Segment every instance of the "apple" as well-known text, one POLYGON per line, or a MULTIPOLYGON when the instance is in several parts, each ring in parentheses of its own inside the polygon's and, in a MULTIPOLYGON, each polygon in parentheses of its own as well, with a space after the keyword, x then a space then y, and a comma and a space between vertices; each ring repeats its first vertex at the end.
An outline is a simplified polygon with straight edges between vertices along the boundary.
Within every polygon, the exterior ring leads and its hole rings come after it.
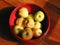
POLYGON ((38 11, 35 15, 34 18, 35 20, 40 22, 43 21, 45 16, 43 12, 42 11, 38 11))
POLYGON ((19 9, 19 16, 23 17, 24 18, 28 17, 28 9, 23 7, 24 8, 19 9))
POLYGON ((26 22, 24 22, 26 27, 31 28, 35 27, 34 26, 34 20, 30 14, 25 21, 26 22))
POLYGON ((16 23, 17 25, 21 25, 23 23, 24 19, 25 18, 19 17, 21 18, 17 18, 16 23))
POLYGON ((19 28, 22 28, 18 25, 15 25, 13 30, 15 30, 13 31, 17 34, 20 33, 18 32, 22 30, 19 28))
POLYGON ((24 25, 20 25, 19 24, 20 30, 23 30, 24 29, 24 25))
POLYGON ((33 31, 33 35, 34 37, 38 37, 42 35, 42 30, 38 28, 34 28, 33 31))
POLYGON ((20 31, 24 29, 24 26, 22 25, 15 25, 14 28, 15 33, 18 34, 19 32, 20 31))
POLYGON ((35 22, 34 24, 34 28, 41 28, 42 26, 43 25, 39 22, 35 22))
POLYGON ((30 19, 30 18, 33 19, 33 14, 29 14, 27 18, 30 19))
POLYGON ((33 35, 33 33, 31 29, 29 28, 25 28, 22 33, 22 38, 26 40, 28 40, 32 39, 33 35))

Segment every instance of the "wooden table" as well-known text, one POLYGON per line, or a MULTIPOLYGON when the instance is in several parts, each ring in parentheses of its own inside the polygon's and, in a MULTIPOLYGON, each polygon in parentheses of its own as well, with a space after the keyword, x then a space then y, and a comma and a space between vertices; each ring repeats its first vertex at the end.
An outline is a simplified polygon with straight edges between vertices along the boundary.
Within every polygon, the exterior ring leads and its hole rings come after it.
MULTIPOLYGON (((36 4, 40 5, 41 7, 44 7, 46 9, 50 17, 50 22, 51 24, 50 24, 51 26, 50 26, 50 30, 49 33, 47 35, 41 42, 38 44, 37 45, 60 45, 60 13, 59 10, 57 10, 56 8, 54 8, 55 6, 53 6, 49 2, 46 2, 47 0, 46 1, 41 1, 39 2, 39 0, 38 1, 32 1, 30 0, 26 2, 25 0, 24 3, 31 2, 31 3, 35 3, 36 2, 36 4), (42 2, 40 3, 40 2, 42 2)), ((12 34, 6 30, 6 31, 5 30, 4 31, 3 30, 0 30, 0 45, 25 45, 25 44, 19 42, 13 37, 13 35, 8 35, 8 34, 12 34)), ((14 9, 14 7, 18 6, 20 3, 23 3, 23 2, 17 0, 10 0, 8 1, 8 0, 0 0, 0 10, 2 11, 0 13, 2 13, 4 9, 3 8, 5 8, 6 10, 9 10, 9 8, 12 8, 12 10, 10 10, 11 11, 14 9), (8 7, 10 7, 8 8, 8 7), (13 7, 13 8, 12 7, 13 7)), ((4 19, 3 22, 4 24, 2 24, 0 23, 0 25, 6 25, 6 21, 4 19)), ((3 17, 6 17, 7 15, 6 16, 3 14, 4 16, 3 17)), ((26 45, 29 45, 29 44, 26 44, 26 45)), ((7 11, 8 13, 9 11, 7 11)), ((6 20, 8 19, 6 18, 6 20)), ((1 17, 1 14, 0 14, 1 17)), ((6 27, 6 28, 8 28, 6 27)), ((6 11, 5 11, 6 12, 6 11)), ((3 18, 2 18, 3 19, 3 18)), ((2 27, 3 28, 3 27, 2 27)), ((5 27, 4 27, 5 28, 5 27)))

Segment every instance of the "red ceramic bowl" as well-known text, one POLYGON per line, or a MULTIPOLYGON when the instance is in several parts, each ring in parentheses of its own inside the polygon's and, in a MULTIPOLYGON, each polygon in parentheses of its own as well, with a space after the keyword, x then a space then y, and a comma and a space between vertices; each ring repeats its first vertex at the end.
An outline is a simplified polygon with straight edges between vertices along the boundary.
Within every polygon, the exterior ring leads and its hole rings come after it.
POLYGON ((35 4, 22 4, 20 5, 13 10, 11 14, 9 19, 9 23, 11 30, 11 31, 16 38, 21 41, 27 43, 36 43, 41 41, 47 34, 49 30, 50 26, 50 21, 49 16, 46 11, 46 10, 39 6, 35 4), (41 22, 42 24, 42 28, 43 34, 39 37, 35 39, 30 40, 26 40, 22 38, 15 34, 15 33, 12 28, 15 24, 14 25, 15 18, 16 20, 17 11, 21 8, 24 7, 26 7, 28 10, 30 14, 31 12, 34 13, 38 11, 39 10, 43 11, 45 15, 45 19, 41 22))

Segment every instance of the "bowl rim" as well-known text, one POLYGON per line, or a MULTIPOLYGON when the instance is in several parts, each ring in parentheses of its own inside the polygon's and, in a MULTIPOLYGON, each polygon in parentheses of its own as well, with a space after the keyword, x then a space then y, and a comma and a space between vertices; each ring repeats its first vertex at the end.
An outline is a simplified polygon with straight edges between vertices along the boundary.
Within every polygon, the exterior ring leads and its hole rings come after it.
MULTIPOLYGON (((12 34, 15 36, 13 37, 19 38, 17 39, 27 43, 35 43, 40 41, 46 36, 49 31, 50 27, 50 17, 49 17, 47 12, 46 9, 45 9, 42 7, 36 4, 30 3, 26 3, 28 4, 21 4, 15 8, 12 12, 10 16, 11 17, 12 14, 16 13, 17 9, 19 9, 21 6, 26 5, 35 5, 39 7, 43 10, 46 15, 48 19, 48 25, 47 29, 43 35, 39 38, 34 40, 26 40, 19 37, 14 33, 14 30, 13 32, 11 27, 12 26, 10 26, 12 34)), ((10 18, 9 19, 9 26, 10 24, 10 18)))

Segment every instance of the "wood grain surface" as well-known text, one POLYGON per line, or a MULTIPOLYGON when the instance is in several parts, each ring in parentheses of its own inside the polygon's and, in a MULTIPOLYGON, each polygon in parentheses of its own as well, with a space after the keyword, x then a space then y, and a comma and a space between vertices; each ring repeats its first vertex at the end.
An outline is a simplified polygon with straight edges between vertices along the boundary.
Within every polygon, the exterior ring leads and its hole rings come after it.
POLYGON ((44 0, 11 0, 7 1, 9 0, 3 0, 5 1, 14 6, 17 6, 21 4, 22 3, 33 3, 37 4, 42 7, 44 7, 47 1, 47 0, 42 1, 44 0), (13 3, 14 4, 12 4, 12 3, 13 3))
POLYGON ((60 8, 60 0, 49 0, 48 2, 54 5, 59 8, 60 8))
MULTIPOLYGON (((37 4, 45 8, 47 11, 50 17, 50 21, 51 25, 50 23, 51 27, 50 25, 50 30, 46 37, 39 43, 35 45, 60 45, 60 13, 58 13, 55 9, 54 11, 54 7, 53 7, 46 2, 44 0, 44 4, 37 4)), ((25 44, 16 40, 15 37, 11 36, 13 35, 7 35, 9 34, 8 31, 6 31, 0 30, 0 45, 28 45, 30 44, 25 44)), ((14 7, 18 6, 21 2, 20 2, 17 0, 8 0, 10 1, 4 0, 0 0, 0 10, 3 10, 3 8, 11 7, 15 6, 14 7)), ((35 3, 35 1, 31 1, 34 3, 35 3)), ((36 44, 32 44, 30 45, 34 45, 36 44)), ((11 11, 12 11, 12 10, 11 9, 11 11)), ((0 13, 1 13, 1 12, 0 11, 0 13)), ((5 17, 6 17, 6 16, 5 15, 5 17)), ((0 23, 0 25, 1 25, 1 24, 0 23)))

